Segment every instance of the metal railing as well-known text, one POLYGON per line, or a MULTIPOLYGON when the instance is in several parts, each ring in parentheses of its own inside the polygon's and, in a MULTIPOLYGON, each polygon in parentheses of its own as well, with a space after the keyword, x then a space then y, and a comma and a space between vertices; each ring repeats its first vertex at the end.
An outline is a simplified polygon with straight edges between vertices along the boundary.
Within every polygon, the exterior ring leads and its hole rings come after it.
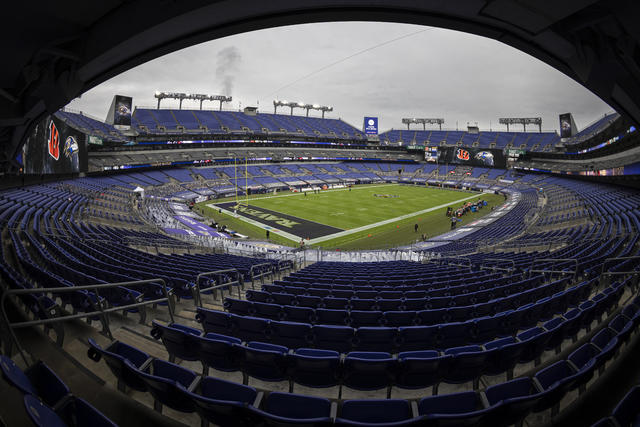
POLYGON ((5 290, 0 301, 0 311, 4 322, 8 330, 10 337, 26 364, 30 365, 26 358, 25 353, 13 329, 52 324, 77 319, 100 317, 103 325, 103 331, 109 338, 114 339, 109 327, 107 314, 111 313, 166 302, 168 307, 170 319, 174 323, 174 317, 172 301, 172 297, 163 279, 158 278, 138 281, 111 283, 91 285, 50 288, 14 289, 5 290), (14 323, 10 323, 5 307, 6 300, 10 295, 39 294, 46 293, 57 294, 81 291, 94 291, 97 298, 96 306, 98 310, 44 319, 31 320, 14 323), (157 299, 141 301, 131 304, 106 308, 99 294, 99 290, 139 285, 149 284, 157 283, 162 285, 165 296, 157 299))
POLYGON ((446 256, 428 261, 430 262, 434 262, 440 265, 446 262, 447 265, 451 265, 463 267, 468 268, 471 272, 473 265, 470 258, 465 257, 446 256), (463 262, 466 261, 466 264, 463 262))
POLYGON ((574 280, 578 277, 579 265, 577 258, 540 258, 542 259, 535 258, 532 262, 529 269, 529 276, 531 277, 532 273, 543 273, 562 274, 573 273, 573 278, 574 280), (557 270, 553 269, 553 266, 558 262, 571 262, 575 264, 575 268, 573 271, 563 270, 557 270), (534 269, 533 266, 537 262, 552 262, 552 268, 551 270, 547 269, 534 269))
POLYGON ((516 270, 516 265, 514 259, 502 258, 487 258, 483 260, 483 261, 483 265, 479 268, 482 270, 505 271, 511 272, 516 270), (484 263, 489 262, 495 262, 505 262, 511 264, 511 268, 503 267, 499 267, 494 265, 492 266, 488 266, 484 265, 484 263))
POLYGON ((286 271, 290 271, 291 272, 295 271, 296 263, 295 257, 294 255, 294 259, 290 260, 285 259, 281 260, 278 261, 277 265, 277 269, 276 273, 278 274, 278 278, 280 279, 284 276, 284 272, 286 271))
POLYGON ((200 273, 196 278, 195 285, 193 289, 193 297, 195 305, 202 308, 202 292, 212 291, 214 299, 217 299, 217 291, 220 290, 222 297, 222 289, 228 286, 229 288, 229 293, 232 294, 232 289, 235 284, 238 288, 238 296, 241 297, 240 290, 242 283, 242 276, 235 267, 230 269, 226 269, 200 273), (202 277, 209 277, 213 276, 218 278, 217 284, 205 288, 201 288, 200 284, 202 277), (230 280, 221 284, 221 277, 235 273, 236 280, 230 280))
POLYGON ((249 271, 249 277, 250 275, 252 289, 255 289, 255 279, 259 277, 261 284, 265 284, 264 280, 266 276, 271 276, 273 279, 274 271, 274 264, 270 263, 261 263, 252 265, 249 271), (262 271, 259 270, 259 267, 270 267, 262 271), (260 271, 256 276, 256 270, 260 271))
MULTIPOLYGON (((623 261, 637 259, 635 260, 640 260, 640 256, 629 256, 625 257, 614 257, 608 258, 603 262, 602 267, 601 274, 605 273, 607 263, 613 261, 623 261)), ((618 274, 618 272, 608 272, 612 275, 618 274)), ((624 272, 619 272, 622 273, 624 272)))

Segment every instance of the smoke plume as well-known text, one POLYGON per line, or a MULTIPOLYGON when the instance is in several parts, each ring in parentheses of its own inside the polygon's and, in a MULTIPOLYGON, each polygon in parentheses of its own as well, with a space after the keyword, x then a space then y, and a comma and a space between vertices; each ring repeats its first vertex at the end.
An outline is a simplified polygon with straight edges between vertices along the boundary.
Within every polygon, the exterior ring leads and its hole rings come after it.
POLYGON ((236 73, 240 62, 241 62, 241 55, 239 49, 234 46, 229 46, 219 51, 217 55, 217 64, 215 72, 216 78, 222 85, 223 95, 231 96, 236 73))

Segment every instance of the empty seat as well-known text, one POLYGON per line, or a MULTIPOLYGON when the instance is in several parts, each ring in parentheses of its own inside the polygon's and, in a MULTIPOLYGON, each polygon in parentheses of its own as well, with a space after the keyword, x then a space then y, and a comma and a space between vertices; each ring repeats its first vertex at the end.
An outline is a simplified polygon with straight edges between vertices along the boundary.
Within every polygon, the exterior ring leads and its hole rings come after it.
POLYGON ((556 354, 559 354, 561 350, 561 345, 566 337, 567 322, 564 318, 560 317, 556 317, 544 323, 543 326, 549 333, 549 338, 546 344, 546 350, 554 350, 556 354))
POLYGON ((382 317, 382 313, 379 311, 355 310, 352 310, 349 314, 349 325, 356 328, 367 326, 380 326, 382 317))
POLYGON ((538 412, 554 406, 554 413, 557 411, 560 400, 566 393, 571 388, 574 372, 570 365, 565 360, 561 360, 537 372, 532 379, 537 383, 540 395, 538 400, 533 408, 534 412, 538 412))
POLYGON ((197 384, 198 376, 192 371, 170 362, 154 359, 145 370, 138 370, 137 373, 146 385, 148 390, 154 396, 154 409, 161 412, 164 405, 181 412, 195 412, 195 406, 192 400, 184 393, 184 388, 192 392, 197 384))
POLYGON ((389 396, 391 386, 394 380, 395 376, 396 359, 393 358, 390 353, 384 352, 351 352, 346 355, 343 364, 343 384, 353 389, 360 390, 377 390, 387 387, 389 396))
POLYGON ((395 311, 403 309, 403 301, 400 299, 379 299, 375 305, 375 309, 383 312, 388 311, 395 311))
POLYGON ((299 300, 303 297, 299 295, 295 295, 291 293, 272 293, 271 298, 273 303, 281 306, 286 305, 299 305, 299 300))
POLYGON ((231 322, 229 314, 221 311, 204 309, 205 308, 197 308, 196 321, 202 324, 203 330, 206 332, 211 332, 221 334, 229 334, 231 330, 231 322))
POLYGON ((260 302, 256 302, 254 305, 255 312, 255 316, 269 319, 274 320, 280 320, 284 315, 282 311, 282 306, 277 304, 266 303, 260 302))
POLYGON ((385 311, 383 314, 385 326, 392 327, 411 326, 415 324, 416 311, 385 311))
POLYGON ((591 343, 597 346, 600 351, 596 358, 596 363, 599 368, 603 368, 605 363, 613 357, 618 347, 618 338, 613 330, 609 328, 603 328, 591 339, 591 343))
POLYGON ((285 381, 287 374, 287 364, 286 355, 289 349, 282 346, 260 342, 253 341, 240 348, 245 377, 244 381, 246 385, 250 376, 265 381, 285 381))
POLYGON ((62 418, 70 425, 77 427, 116 427, 118 426, 85 400, 77 397, 73 397, 65 402, 63 406, 58 411, 62 418))
POLYGON ((345 310, 328 309, 322 308, 315 309, 316 321, 317 324, 326 325, 348 325, 348 312, 345 310))
POLYGON ((255 317, 231 315, 231 319, 233 326, 233 335, 240 338, 244 341, 266 341, 270 338, 271 332, 269 325, 269 320, 255 317))
POLYGON ((169 355, 169 361, 174 362, 176 357, 185 360, 191 361, 198 360, 198 342, 196 337, 200 336, 201 331, 197 329, 174 323, 169 325, 163 325, 154 320, 152 324, 151 336, 156 339, 161 339, 169 355))
POLYGON ((400 351, 409 351, 433 349, 436 348, 436 342, 439 328, 436 324, 435 326, 416 326, 402 327, 398 328, 398 347, 400 351))
POLYGON ((439 326, 438 333, 437 344, 439 348, 447 348, 461 346, 467 344, 471 329, 473 325, 471 322, 457 322, 453 323, 446 323, 439 326))
POLYGON ((596 357, 598 356, 599 351, 592 343, 586 343, 571 353, 567 358, 567 362, 577 374, 581 374, 577 378, 576 382, 572 386, 572 388, 580 387, 580 392, 583 392, 587 383, 593 376, 595 370, 598 366, 596 357))
POLYGON ((524 377, 491 386, 485 390, 485 394, 490 407, 494 407, 500 404, 500 409, 496 412, 497 420, 493 423, 487 423, 490 425, 498 423, 506 425, 517 424, 528 415, 536 404, 539 393, 530 377, 524 377))
POLYGON ((350 308, 349 300, 345 298, 325 297, 323 300, 323 306, 328 309, 346 310, 350 308))
POLYGON ((53 407, 70 394, 69 388, 65 384, 44 362, 40 361, 29 367, 23 372, 8 356, 0 356, 0 366, 4 377, 24 394, 32 394, 38 396, 48 405, 53 407))
POLYGON ((472 391, 458 393, 427 397, 420 400, 418 404, 418 411, 419 415, 424 416, 427 421, 436 421, 432 425, 443 426, 469 426, 482 425, 483 420, 487 417, 490 412, 490 408, 485 408, 478 394, 472 391))
POLYGON ((314 308, 285 305, 282 309, 284 321, 285 320, 292 322, 307 323, 315 323, 316 320, 314 308))
POLYGON ((241 362, 239 356, 239 351, 238 347, 242 342, 239 338, 231 337, 219 334, 208 333, 203 337, 196 338, 198 342, 197 351, 197 358, 203 363, 203 374, 207 375, 209 367, 222 371, 237 371, 241 369, 241 362))
POLYGON ((253 316, 256 312, 253 302, 245 300, 235 299, 226 297, 224 301, 224 308, 230 313, 243 316, 253 316))
POLYGON ((477 390, 479 383, 479 378, 482 374, 488 353, 479 346, 474 345, 457 347, 446 349, 444 354, 452 356, 449 366, 449 370, 444 374, 444 382, 456 384, 473 381, 473 387, 477 390))
POLYGON ((398 354, 398 369, 396 379, 396 386, 411 389, 424 388, 433 386, 433 394, 437 394, 437 388, 438 384, 442 379, 443 374, 449 369, 449 362, 452 356, 440 355, 439 351, 431 350, 425 350, 421 351, 416 351, 402 352, 398 354))
POLYGON ((311 334, 311 325, 307 323, 299 323, 284 321, 278 322, 271 322, 270 326, 272 333, 271 337, 273 343, 294 349, 311 345, 313 341, 313 338, 311 334))
MULTIPOLYGON (((322 303, 322 297, 303 295, 299 295, 296 299, 298 303, 299 306, 305 307, 314 308, 314 309, 320 307, 322 303)), ((292 304, 287 304, 290 305, 292 304)))
POLYGON ((314 340, 314 347, 321 349, 327 349, 336 351, 342 353, 348 353, 353 347, 353 342, 354 332, 353 328, 344 326, 315 325, 312 329, 314 340))
POLYGON ((377 304, 377 300, 372 298, 370 299, 354 299, 350 300, 350 306, 352 310, 372 310, 377 304))
POLYGON ((354 344, 354 348, 359 351, 392 351, 395 347, 397 331, 397 328, 381 327, 360 327, 355 330, 354 344))
POLYGON ((143 369, 152 361, 147 353, 119 341, 114 341, 105 349, 98 345, 93 339, 89 338, 88 341, 90 347, 88 351, 88 357, 97 363, 103 357, 106 364, 117 379, 117 388, 121 391, 125 392, 125 387, 129 387, 139 391, 147 391, 146 384, 141 379, 137 373, 137 369, 143 369))
POLYGON ((242 422, 242 420, 248 417, 247 405, 259 405, 262 394, 260 394, 252 387, 231 382, 216 378, 208 377, 204 377, 201 381, 196 390, 188 393, 189 397, 193 400, 196 409, 201 419, 222 426, 233 426, 242 422))
POLYGON ((484 346, 487 353, 487 359, 483 373, 486 375, 498 375, 507 371, 507 379, 511 379, 513 375, 513 370, 518 362, 525 347, 513 337, 505 337, 486 343, 484 346))
POLYGON ((535 360, 536 366, 540 361, 540 357, 545 350, 548 341, 551 337, 551 334, 540 327, 535 327, 519 333, 517 337, 522 343, 524 347, 520 357, 520 363, 526 363, 535 360))
POLYGON ((261 425, 282 427, 287 426, 331 426, 335 413, 335 407, 328 399, 323 398, 299 395, 276 392, 271 392, 265 399, 263 410, 250 406, 251 416, 254 420, 253 425, 261 425))
POLYGON ((73 397, 65 401, 62 406, 57 409, 58 413, 54 412, 53 409, 47 406, 34 395, 26 394, 23 399, 26 411, 35 425, 39 427, 63 427, 68 425, 72 425, 78 427, 117 427, 114 423, 90 404, 81 398, 73 397))
POLYGON ((289 375, 291 380, 290 391, 293 391, 293 383, 295 383, 310 387, 330 387, 338 385, 340 380, 339 370, 340 364, 340 355, 337 351, 330 350, 299 348, 289 357, 289 375))
POLYGON ((617 315, 609 324, 609 328, 613 329, 617 334, 618 340, 624 344, 630 337, 633 330, 633 322, 622 315, 617 315))
POLYGON ((347 400, 343 402, 339 416, 335 421, 336 426, 374 426, 378 425, 393 426, 403 426, 408 425, 414 419, 414 414, 408 401, 399 399, 388 399, 384 400, 376 399, 369 399, 365 400, 347 400))

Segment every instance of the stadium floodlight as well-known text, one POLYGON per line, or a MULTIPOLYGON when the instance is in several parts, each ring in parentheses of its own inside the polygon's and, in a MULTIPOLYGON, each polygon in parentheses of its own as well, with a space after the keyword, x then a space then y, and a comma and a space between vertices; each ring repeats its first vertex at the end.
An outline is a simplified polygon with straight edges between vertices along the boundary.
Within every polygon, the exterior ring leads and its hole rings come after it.
POLYGON ((315 110, 322 111, 322 117, 324 118, 325 113, 328 112, 333 111, 333 107, 329 106, 322 106, 318 104, 308 104, 301 102, 291 102, 284 100, 277 100, 277 99, 273 101, 274 110, 274 114, 277 114, 278 107, 290 107, 290 114, 293 115, 294 108, 298 108, 305 109, 307 118, 309 114, 309 110, 315 110))
POLYGON ((507 133, 509 130, 509 126, 513 124, 522 124, 525 132, 526 132, 526 125, 531 124, 539 126, 539 132, 543 131, 542 130, 542 117, 536 117, 534 118, 499 118, 499 123, 507 125, 507 133))
POLYGON ((442 124, 445 122, 443 118, 403 118, 402 123, 407 125, 407 130, 410 130, 410 124, 423 124, 423 130, 426 130, 426 124, 435 124, 439 125, 439 129, 442 130, 442 124))
POLYGON ((200 110, 202 110, 202 105, 204 101, 219 101, 219 109, 222 110, 222 106, 223 102, 232 102, 232 96, 218 95, 197 94, 169 92, 155 91, 154 97, 158 99, 157 106, 158 110, 160 108, 160 104, 162 99, 178 99, 180 102, 179 107, 181 110, 183 100, 196 100, 200 101, 200 110))

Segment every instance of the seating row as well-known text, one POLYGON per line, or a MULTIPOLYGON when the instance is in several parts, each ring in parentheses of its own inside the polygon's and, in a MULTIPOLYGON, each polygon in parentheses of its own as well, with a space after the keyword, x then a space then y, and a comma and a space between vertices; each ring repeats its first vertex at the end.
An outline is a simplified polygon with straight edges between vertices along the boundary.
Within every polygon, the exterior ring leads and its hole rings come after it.
MULTIPOLYGON (((277 337, 270 343, 251 340, 243 343, 241 339, 217 333, 205 332, 179 324, 163 325, 154 321, 152 332, 154 338, 161 339, 170 356, 170 361, 178 359, 202 362, 204 374, 210 367, 224 371, 242 371, 246 382, 250 376, 266 381, 289 381, 291 391, 295 383, 313 387, 327 387, 339 385, 362 390, 390 388, 394 385, 401 388, 424 388, 434 386, 434 393, 440 381, 456 384, 473 381, 476 388, 481 375, 499 375, 506 372, 509 379, 517 363, 538 362, 543 352, 550 349, 559 353, 564 339, 575 337, 580 328, 591 323, 590 307, 586 310, 575 309, 567 318, 557 317, 547 322, 541 327, 533 327, 513 337, 505 337, 478 345, 462 345, 446 348, 441 351, 427 349, 433 340, 428 331, 418 327, 400 328, 396 336, 392 328, 359 328, 353 336, 340 334, 344 328, 330 328, 320 333, 333 334, 324 338, 320 347, 315 349, 295 346, 312 332, 308 325, 283 322, 275 326, 277 337), (390 352, 380 351, 390 347, 387 343, 396 340, 410 341, 409 350, 401 351, 395 358, 390 352), (341 358, 340 350, 346 354, 341 358)), ((629 328, 628 321, 632 318, 640 319, 634 306, 611 322, 611 327, 621 333, 629 328)), ((610 336, 601 331, 594 340, 603 349, 610 336)), ((444 337, 445 342, 455 342, 449 337, 444 337)))
POLYGON ((467 286, 444 288, 433 291, 425 290, 414 290, 410 291, 394 290, 379 291, 373 290, 341 290, 299 286, 286 286, 264 285, 261 291, 247 291, 247 299, 265 302, 273 302, 278 300, 278 295, 294 295, 302 299, 306 297, 315 298, 322 298, 324 304, 328 304, 323 300, 338 300, 343 304, 341 308, 347 305, 353 305, 366 302, 370 305, 394 304, 401 305, 408 300, 418 306, 422 300, 422 307, 435 308, 457 305, 459 306, 479 303, 535 289, 543 283, 543 275, 538 275, 522 280, 510 280, 512 276, 508 278, 494 278, 467 286))
POLYGON ((640 311, 636 305, 628 305, 624 311, 586 343, 575 350, 569 356, 539 370, 531 377, 522 377, 491 386, 483 391, 470 391, 425 397, 416 402, 402 399, 345 400, 339 406, 324 398, 276 392, 269 393, 266 397, 252 387, 197 374, 190 370, 170 362, 152 358, 145 353, 117 340, 105 349, 90 341, 89 357, 96 361, 103 357, 118 380, 120 390, 130 387, 140 391, 149 391, 153 396, 155 410, 162 411, 163 404, 181 412, 198 412, 204 423, 210 422, 223 426, 233 425, 284 426, 302 425, 311 426, 333 425, 348 426, 376 425, 381 426, 408 426, 412 425, 435 426, 500 426, 518 423, 531 412, 538 412, 557 406, 567 392, 577 389, 583 390, 596 371, 601 371, 622 344, 627 342, 640 323, 640 311), (613 328, 619 324, 625 324, 621 331, 613 328))
MULTIPOLYGON (((383 307, 392 310, 368 310, 366 306, 357 305, 359 309, 317 308, 293 305, 249 301, 230 298, 225 299, 224 306, 227 311, 238 316, 246 316, 306 323, 357 327, 368 326, 385 326, 394 327, 418 325, 433 325, 452 322, 467 322, 494 317, 508 316, 497 323, 519 326, 526 326, 535 324, 541 320, 547 320, 555 314, 562 314, 570 307, 576 307, 588 298, 596 284, 595 279, 566 289, 564 283, 559 281, 546 286, 546 292, 543 297, 535 300, 531 294, 519 294, 508 300, 496 300, 490 303, 477 304, 469 306, 411 310, 396 310, 407 306, 396 307, 392 306, 383 307)), ((617 300, 623 289, 620 285, 607 289, 603 297, 609 300, 617 300)), ((291 297, 287 300, 281 298, 280 303, 300 301, 291 297)), ((383 308, 378 306, 369 306, 369 308, 383 308)), ((503 329, 502 333, 509 332, 503 329)))

